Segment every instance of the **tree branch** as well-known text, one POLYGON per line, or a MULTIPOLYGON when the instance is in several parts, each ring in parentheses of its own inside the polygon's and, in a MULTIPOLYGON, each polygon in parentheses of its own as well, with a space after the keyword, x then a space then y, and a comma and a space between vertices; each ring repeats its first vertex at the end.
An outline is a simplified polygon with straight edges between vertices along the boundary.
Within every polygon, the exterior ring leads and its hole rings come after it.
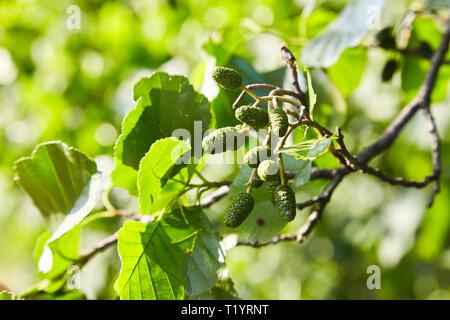
POLYGON ((298 78, 297 69, 294 56, 291 52, 287 47, 283 46, 281 49, 281 56, 282 60, 286 63, 289 68, 291 72, 292 79, 292 83, 296 91, 299 95, 299 99, 302 103, 304 106, 309 107, 308 102, 304 93, 301 89, 299 85, 298 78))
POLYGON ((287 234, 274 237, 271 241, 263 243, 252 243, 248 241, 242 240, 238 240, 236 244, 236 246, 250 246, 256 248, 267 246, 272 244, 276 244, 282 242, 291 241, 295 241, 296 239, 296 235, 287 234))
POLYGON ((74 264, 79 266, 80 268, 86 264, 92 257, 99 253, 104 251, 110 247, 116 244, 118 240, 118 231, 112 235, 106 238, 98 243, 92 248, 80 254, 80 256, 78 260, 76 260, 74 264))
POLYGON ((431 59, 431 64, 424 81, 417 96, 405 107, 384 132, 374 143, 364 149, 357 157, 359 161, 367 163, 393 144, 399 134, 417 111, 424 106, 429 106, 431 93, 434 87, 438 72, 448 48, 450 37, 450 19, 440 45, 431 59))
POLYGON ((227 195, 229 191, 229 186, 223 186, 206 197, 200 201, 200 206, 203 208, 208 208, 219 201, 227 195))

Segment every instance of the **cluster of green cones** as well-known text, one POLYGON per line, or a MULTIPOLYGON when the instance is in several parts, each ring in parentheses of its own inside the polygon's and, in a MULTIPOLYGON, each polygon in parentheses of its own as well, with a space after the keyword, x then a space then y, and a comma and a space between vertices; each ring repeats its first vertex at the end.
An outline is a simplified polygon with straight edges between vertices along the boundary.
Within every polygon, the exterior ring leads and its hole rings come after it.
MULTIPOLYGON (((259 188, 266 182, 271 193, 272 203, 278 208, 281 218, 287 221, 292 221, 296 215, 296 204, 295 195, 289 185, 281 183, 280 170, 277 163, 272 158, 273 154, 270 148, 266 146, 258 146, 248 151, 244 159, 244 164, 255 170, 249 183, 252 187, 245 191, 235 194, 226 210, 225 223, 229 228, 235 228, 241 225, 253 210, 254 200, 250 193, 252 188, 259 188)), ((214 154, 240 148, 245 140, 241 138, 244 134, 243 125, 255 129, 270 128, 272 133, 282 138, 287 132, 289 124, 286 112, 278 106, 268 111, 257 106, 243 105, 235 110, 235 118, 244 124, 242 125, 221 128, 216 130, 203 139, 202 146, 204 152, 214 154)), ((212 74, 213 79, 223 88, 231 90, 243 88, 242 77, 239 73, 232 69, 224 67, 216 67, 212 74)))

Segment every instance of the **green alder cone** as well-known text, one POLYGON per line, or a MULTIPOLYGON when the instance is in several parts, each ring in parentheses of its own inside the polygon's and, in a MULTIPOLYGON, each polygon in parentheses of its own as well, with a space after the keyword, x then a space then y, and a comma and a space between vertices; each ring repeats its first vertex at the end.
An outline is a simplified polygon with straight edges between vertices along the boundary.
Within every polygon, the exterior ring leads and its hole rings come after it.
POLYGON ((218 129, 213 132, 204 138, 202 142, 202 147, 204 152, 212 154, 223 152, 230 150, 234 151, 241 147, 245 141, 244 137, 244 133, 240 133, 241 126, 235 127, 226 127, 218 129))
POLYGON ((245 192, 241 192, 234 195, 232 199, 232 203, 230 205, 226 210, 225 223, 229 228, 235 228, 242 224, 243 222, 248 216, 251 212, 254 206, 254 201, 253 197, 249 194, 245 192))
POLYGON ((296 202, 295 195, 289 185, 280 185, 275 188, 274 192, 274 196, 275 204, 279 211, 281 216, 283 220, 291 221, 295 218, 296 214, 296 202))
POLYGON ((282 184, 281 183, 280 181, 278 182, 273 182, 267 183, 269 189, 270 199, 271 203, 275 206, 276 206, 275 199, 275 191, 278 186, 282 184))
POLYGON ((393 28, 389 26, 380 30, 375 36, 378 42, 379 42, 379 46, 384 49, 395 49, 396 47, 396 42, 395 38, 393 34, 393 28))
POLYGON ((247 152, 244 158, 244 164, 245 164, 251 168, 257 168, 261 161, 268 159, 271 155, 271 149, 265 146, 259 146, 252 149, 247 152))
POLYGON ((234 70, 230 68, 222 67, 215 67, 212 73, 212 78, 222 87, 226 89, 233 90, 237 89, 238 88, 242 85, 242 77, 239 73, 234 70))
POLYGON ((288 129, 289 123, 288 118, 286 113, 283 109, 279 107, 275 107, 269 114, 269 120, 271 129, 272 127, 272 132, 276 134, 279 137, 283 137, 286 133, 288 129))
POLYGON ((268 125, 269 117, 267 111, 263 109, 257 107, 251 106, 246 106, 244 105, 235 110, 235 118, 253 128, 257 129, 266 127, 268 125))
POLYGON ((382 71, 382 80, 383 82, 387 82, 391 80, 394 74, 398 67, 398 64, 396 60, 394 59, 389 59, 385 64, 382 71))
POLYGON ((280 182, 280 175, 278 166, 275 161, 271 160, 263 160, 259 165, 257 171, 258 174, 261 179, 269 184, 269 186, 273 186, 279 184, 280 182))
POLYGON ((257 189, 261 187, 262 186, 264 182, 259 176, 257 172, 256 171, 255 178, 254 176, 252 187, 257 189))

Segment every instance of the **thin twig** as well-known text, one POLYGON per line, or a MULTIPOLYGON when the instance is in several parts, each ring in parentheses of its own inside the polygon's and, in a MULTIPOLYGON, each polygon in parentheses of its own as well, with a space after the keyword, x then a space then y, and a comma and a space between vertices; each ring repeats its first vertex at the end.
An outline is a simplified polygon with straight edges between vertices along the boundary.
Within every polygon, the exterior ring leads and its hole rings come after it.
POLYGON ((227 195, 229 191, 229 187, 227 186, 223 186, 206 197, 200 201, 200 206, 203 208, 208 208, 219 201, 227 195))
POLYGON ((118 231, 96 244, 93 248, 82 253, 80 255, 79 259, 76 260, 74 264, 79 266, 80 268, 86 264, 92 257, 99 253, 104 251, 110 247, 116 244, 118 240, 118 231))
POLYGON ((291 72, 292 79, 292 83, 296 91, 300 96, 300 100, 304 106, 309 107, 308 102, 304 93, 301 89, 298 81, 298 77, 296 63, 295 64, 296 59, 292 53, 287 47, 283 46, 281 49, 281 56, 282 60, 286 63, 289 68, 291 72))
POLYGON ((274 237, 271 241, 263 243, 255 242, 256 243, 249 242, 251 241, 239 240, 237 241, 236 246, 250 246, 256 248, 267 246, 273 244, 277 244, 281 242, 291 241, 295 241, 297 238, 295 234, 284 234, 286 235, 282 235, 274 237))
MULTIPOLYGON (((250 90, 257 89, 265 89, 270 90, 281 89, 276 86, 268 84, 251 84, 244 87, 250 90)), ((246 95, 247 93, 244 89, 232 105, 233 109, 236 109, 246 95)))
POLYGON ((440 143, 440 139, 437 130, 436 124, 435 122, 429 106, 424 109, 424 114, 428 120, 430 129, 429 130, 431 135, 432 141, 432 153, 433 171, 432 175, 434 178, 434 183, 432 192, 430 196, 428 204, 427 205, 429 209, 432 205, 435 197, 438 192, 439 194, 440 188, 441 162, 440 151, 441 148, 440 143))

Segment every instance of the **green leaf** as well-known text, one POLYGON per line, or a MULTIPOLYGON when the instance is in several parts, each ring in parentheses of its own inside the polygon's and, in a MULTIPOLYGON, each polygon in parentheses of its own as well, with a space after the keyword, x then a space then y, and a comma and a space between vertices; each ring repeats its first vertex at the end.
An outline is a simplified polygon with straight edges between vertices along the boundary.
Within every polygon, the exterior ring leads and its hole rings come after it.
POLYGON ((27 298, 25 299, 36 300, 86 300, 87 298, 84 293, 79 290, 69 290, 65 289, 63 290, 62 290, 50 293, 45 291, 39 291, 31 293, 25 297, 27 298))
MULTIPOLYGON (((401 74, 402 84, 402 89, 405 93, 407 102, 408 101, 412 100, 416 95, 425 78, 426 73, 429 68, 430 62, 424 59, 408 56, 404 58, 401 74)), ((450 77, 450 67, 445 66, 440 69, 434 89, 431 95, 431 102, 439 102, 445 100, 448 90, 448 85, 450 77)))
POLYGON ((231 58, 232 57, 232 53, 230 52, 225 48, 221 45, 216 44, 210 37, 209 41, 205 42, 202 47, 209 55, 215 57, 216 59, 216 64, 220 66, 226 66, 226 65, 231 58))
POLYGON ((441 41, 443 34, 442 30, 438 27, 439 23, 438 24, 435 18, 427 17, 421 17, 416 19, 415 19, 412 25, 412 33, 409 39, 408 45, 409 49, 412 49, 419 45, 421 41, 427 42, 431 47, 437 49, 441 41))
POLYGON ((58 215, 67 215, 72 209, 76 201, 85 187, 89 183, 91 176, 97 172, 96 163, 83 153, 58 141, 53 141, 40 144, 33 151, 31 157, 21 158, 15 162, 15 178, 30 196, 45 218, 50 222, 58 215))
POLYGON ((18 296, 13 293, 14 292, 5 291, 1 291, 0 294, 0 301, 3 300, 23 300, 18 296))
POLYGON ((196 64, 191 73, 189 78, 193 86, 197 91, 201 90, 205 77, 205 73, 207 66, 207 60, 205 59, 196 64))
POLYGON ((185 129, 190 133, 191 141, 194 141, 194 121, 201 121, 201 131, 196 133, 202 137, 203 132, 207 129, 210 118, 209 103, 205 97, 194 90, 188 79, 182 76, 172 76, 162 72, 157 72, 149 78, 143 78, 136 83, 134 89, 134 96, 138 102, 135 109, 131 110, 122 124, 122 133, 116 145, 116 156, 126 165, 138 169, 140 161, 153 143, 159 139, 171 136, 175 129, 185 129))
MULTIPOLYGON (((238 300, 238 294, 234 286, 233 281, 229 278, 217 281, 216 285, 208 291, 201 294, 195 297, 195 299, 202 300, 238 300)), ((188 298, 191 299, 193 298, 188 298)))
POLYGON ((50 294, 45 294, 37 296, 39 299, 46 300, 87 300, 87 298, 84 293, 79 290, 67 290, 62 292, 58 292, 54 294, 48 295, 50 294))
POLYGON ((54 279, 65 273, 68 267, 72 265, 74 260, 78 258, 80 241, 80 228, 76 228, 71 231, 50 244, 49 241, 52 236, 52 234, 48 232, 44 232, 38 239, 36 243, 33 255, 34 261, 37 268, 39 277, 45 279, 54 279))
POLYGON ((300 143, 280 149, 280 152, 287 154, 299 160, 310 160, 310 161, 314 160, 328 151, 328 146, 333 142, 333 136, 326 138, 315 139, 304 141, 300 143))
POLYGON ((34 299, 38 299, 48 294, 53 295, 58 295, 64 291, 67 286, 67 282, 70 278, 72 276, 79 270, 79 268, 73 267, 69 268, 59 275, 52 278, 47 278, 40 281, 34 284, 23 293, 21 297, 28 299, 30 298, 34 299))
POLYGON ((327 67, 334 65, 338 60, 343 51, 347 48, 358 46, 373 23, 373 21, 383 9, 387 0, 360 0, 358 1, 349 3, 342 11, 336 20, 335 20, 316 38, 308 42, 306 46, 304 47, 300 61, 308 66, 327 67))
POLYGON ((427 9, 431 9, 446 8, 450 8, 450 1, 446 0, 427 0, 425 1, 427 9))
POLYGON ((157 140, 171 136, 175 129, 186 129, 190 136, 191 144, 196 143, 201 146, 201 140, 204 132, 208 127, 211 116, 209 110, 210 106, 208 101, 205 97, 194 90, 188 79, 182 76, 172 76, 162 72, 157 72, 148 78, 143 78, 136 83, 133 90, 135 99, 137 103, 135 108, 128 113, 122 124, 122 132, 115 145, 115 159, 116 165, 111 177, 115 185, 126 189, 133 195, 137 196, 137 173, 140 161, 148 151, 151 145, 157 140), (195 129, 194 121, 200 121, 202 125, 195 129))
POLYGON ((282 154, 283 162, 286 170, 291 172, 295 174, 295 178, 290 184, 294 192, 301 186, 308 183, 310 179, 311 170, 312 166, 312 162, 308 160, 299 160, 286 154, 282 154))
POLYGON ((175 166, 177 161, 191 147, 186 142, 177 140, 174 136, 156 141, 151 147, 149 151, 142 160, 140 166, 138 176, 139 204, 141 214, 153 214, 163 209, 176 198, 179 192, 184 189, 185 185, 175 181, 167 181, 163 178, 171 173, 175 166))
POLYGON ((74 260, 78 258, 78 252, 80 239, 81 223, 96 205, 97 199, 96 199, 101 187, 101 175, 96 174, 91 177, 90 183, 85 188, 75 203, 71 211, 66 215, 61 223, 46 241, 39 258, 38 267, 39 272, 42 272, 41 277, 51 278, 64 272, 66 268, 72 264, 74 260))
POLYGON ((225 254, 220 245, 220 237, 217 233, 213 231, 212 227, 208 219, 204 213, 202 213, 197 228, 198 232, 196 236, 193 253, 188 265, 185 281, 185 293, 190 296, 198 295, 214 287, 217 280, 217 271, 223 264, 225 254))
POLYGON ((325 138, 321 138, 314 142, 313 146, 311 148, 308 152, 307 157, 314 159, 318 157, 328 151, 328 146, 332 143, 334 136, 330 136, 332 137, 325 138))
MULTIPOLYGON (((406 102, 412 100, 417 93, 424 80, 430 65, 430 61, 429 60, 411 56, 405 56, 403 61, 401 73, 402 89, 405 93, 406 102)), ((442 37, 442 32, 438 29, 434 20, 430 18, 422 18, 414 20, 411 38, 408 44, 408 49, 413 49, 419 45, 420 41, 425 41, 435 48, 438 46, 442 37)), ((431 97, 431 102, 439 102, 445 99, 447 95, 450 76, 450 67, 447 65, 443 65, 440 69, 431 97)))
MULTIPOLYGON (((312 11, 310 15, 307 18, 306 22, 306 26, 300 26, 304 29, 300 31, 302 31, 303 35, 310 39, 317 37, 326 27, 332 21, 337 18, 338 14, 331 8, 326 8, 322 7, 312 11)), ((301 22, 305 25, 304 21, 301 22)), ((311 5, 311 2, 308 3, 311 5)), ((305 18, 301 19, 304 20, 305 18)), ((303 16, 303 11, 302 14, 303 16)))
POLYGON ((329 77, 344 96, 347 96, 353 92, 359 85, 364 72, 367 61, 367 50, 360 48, 352 48, 344 51, 336 64, 327 69, 327 73, 329 77))
POLYGON ((442 189, 435 199, 432 207, 428 209, 424 217, 424 220, 415 246, 417 254, 421 259, 430 261, 439 257, 446 245, 448 237, 448 232, 450 228, 450 218, 448 214, 450 207, 450 191, 447 184, 443 184, 442 189))
POLYGON ((311 75, 308 68, 305 66, 304 68, 305 74, 306 72, 308 91, 308 96, 309 102, 308 100, 309 106, 309 112, 312 119, 314 119, 313 117, 314 107, 316 103, 317 99, 317 95, 314 92, 313 86, 312 83, 311 75))
POLYGON ((184 225, 181 219, 174 216, 171 220, 166 219, 148 224, 134 221, 127 221, 119 232, 118 248, 122 263, 122 268, 116 284, 116 289, 122 299, 140 300, 157 299, 165 300, 182 299, 184 295, 184 275, 189 253, 192 249, 194 229, 188 225, 184 225))
POLYGON ((235 126, 241 123, 235 118, 235 110, 231 107, 234 101, 237 97, 236 93, 230 92, 227 90, 221 88, 218 95, 212 100, 211 105, 211 111, 213 118, 211 125, 214 128, 220 128, 230 126, 235 126))
POLYGON ((337 87, 330 79, 327 73, 320 68, 310 69, 312 84, 317 97, 317 101, 314 110, 314 120, 328 127, 335 127, 341 125, 345 119, 347 114, 347 103, 344 97, 337 87))
POLYGON ((159 299, 168 300, 184 298, 185 281, 189 292, 195 292, 208 289, 214 285, 216 277, 211 275, 221 263, 210 263, 219 253, 212 254, 216 247, 219 251, 218 236, 212 236, 206 217, 198 206, 182 210, 178 209, 164 215, 162 219, 156 220, 150 223, 144 223, 128 220, 120 230, 118 237, 118 249, 122 262, 121 271, 115 287, 122 299, 159 299), (192 287, 192 282, 202 275, 208 278, 196 287, 192 287), (203 254, 213 255, 205 260, 203 254))
POLYGON ((123 188, 127 190, 133 196, 137 197, 139 193, 138 192, 137 181, 138 171, 132 167, 124 165, 116 156, 115 158, 115 167, 111 174, 111 179, 115 186, 123 188))

